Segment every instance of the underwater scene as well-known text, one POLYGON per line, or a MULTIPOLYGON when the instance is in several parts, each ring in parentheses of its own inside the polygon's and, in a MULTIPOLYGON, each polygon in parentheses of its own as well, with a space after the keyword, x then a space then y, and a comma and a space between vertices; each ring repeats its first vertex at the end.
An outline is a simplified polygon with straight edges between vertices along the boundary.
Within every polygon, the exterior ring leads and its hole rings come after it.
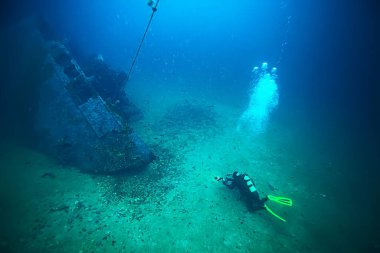
POLYGON ((171 0, 17 0, 0 2, 0 253, 25 252, 250 252, 261 253, 380 252, 380 183, 380 4, 376 1, 216 0, 175 1, 171 0))

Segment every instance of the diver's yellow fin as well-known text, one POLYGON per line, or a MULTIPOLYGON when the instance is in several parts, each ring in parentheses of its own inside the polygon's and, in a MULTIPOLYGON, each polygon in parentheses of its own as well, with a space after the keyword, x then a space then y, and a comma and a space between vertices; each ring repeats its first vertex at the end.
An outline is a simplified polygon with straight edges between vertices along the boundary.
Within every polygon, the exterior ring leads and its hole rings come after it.
POLYGON ((266 205, 264 205, 265 209, 274 216, 284 222, 288 222, 287 221, 275 213, 266 205))
POLYGON ((289 198, 277 196, 269 195, 267 196, 269 200, 276 202, 276 203, 288 206, 292 206, 292 204, 293 204, 291 199, 289 198))

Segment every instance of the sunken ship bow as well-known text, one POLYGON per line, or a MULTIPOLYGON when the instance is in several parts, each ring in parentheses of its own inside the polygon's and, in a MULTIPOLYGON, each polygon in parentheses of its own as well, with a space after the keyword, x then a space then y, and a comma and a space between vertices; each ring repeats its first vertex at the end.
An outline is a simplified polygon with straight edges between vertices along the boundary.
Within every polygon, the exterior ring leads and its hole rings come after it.
POLYGON ((123 88, 127 78, 126 73, 112 70, 103 60, 101 56, 90 57, 81 67, 65 45, 57 40, 49 39, 45 37, 43 42, 46 46, 48 53, 46 59, 46 65, 50 70, 50 77, 39 86, 39 96, 38 107, 34 127, 39 136, 39 145, 42 149, 65 165, 74 166, 85 172, 107 174, 140 171, 154 159, 154 155, 138 134, 130 128, 129 122, 140 118, 142 114, 128 99, 123 88))

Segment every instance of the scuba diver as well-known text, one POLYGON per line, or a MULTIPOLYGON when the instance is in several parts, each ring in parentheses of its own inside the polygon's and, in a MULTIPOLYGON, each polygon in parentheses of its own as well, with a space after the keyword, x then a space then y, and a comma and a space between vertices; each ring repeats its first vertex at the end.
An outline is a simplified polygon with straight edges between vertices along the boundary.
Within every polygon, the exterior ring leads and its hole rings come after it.
POLYGON ((252 212, 259 210, 264 209, 266 210, 277 218, 285 222, 287 221, 272 211, 265 203, 269 200, 284 205, 288 206, 292 206, 292 200, 288 198, 282 197, 277 197, 272 195, 268 195, 263 198, 260 197, 255 184, 251 177, 245 173, 240 173, 236 171, 231 174, 227 174, 224 178, 220 177, 215 177, 215 180, 220 181, 226 186, 230 189, 238 188, 246 203, 249 211, 252 212))

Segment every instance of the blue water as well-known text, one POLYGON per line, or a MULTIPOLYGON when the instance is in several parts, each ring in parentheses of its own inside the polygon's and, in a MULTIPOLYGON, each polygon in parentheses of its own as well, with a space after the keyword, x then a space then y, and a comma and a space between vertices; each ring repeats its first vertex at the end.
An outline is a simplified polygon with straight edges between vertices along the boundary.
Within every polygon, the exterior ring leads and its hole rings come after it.
MULTIPOLYGON (((37 95, 36 88, 48 72, 37 67, 43 66, 45 49, 38 44, 32 31, 21 25, 42 18, 53 28, 56 35, 82 65, 91 55, 99 55, 112 69, 130 74, 123 90, 145 116, 130 125, 153 150, 163 157, 166 152, 174 155, 172 166, 185 171, 192 171, 202 180, 198 182, 189 177, 187 193, 194 189, 194 196, 212 187, 207 183, 203 186, 207 173, 226 173, 233 169, 222 167, 262 167, 256 176, 263 179, 263 188, 274 189, 273 182, 294 195, 296 206, 288 214, 295 225, 265 227, 271 219, 258 220, 234 215, 238 212, 226 211, 225 222, 212 224, 221 229, 209 241, 216 244, 213 250, 198 242, 205 237, 196 229, 181 241, 183 248, 172 248, 170 252, 195 252, 199 250, 206 252, 319 252, 377 252, 380 246, 379 217, 379 152, 380 36, 379 3, 371 1, 218 0, 171 1, 160 0, 134 66, 133 61, 153 11, 144 1, 122 0, 83 0, 51 1, 27 0, 1 3, 1 105, 1 158, 3 181, 0 209, 4 217, 12 215, 12 201, 23 202, 24 195, 5 186, 8 178, 17 181, 23 178, 9 172, 8 167, 21 168, 19 173, 24 175, 23 166, 61 168, 34 154, 36 138, 32 125, 37 95), (243 223, 257 226, 259 235, 255 234, 251 242, 238 245, 227 243, 245 235, 239 227, 243 223), (254 72, 255 65, 261 70, 263 63, 268 63, 269 68, 260 74, 254 72), (280 235, 279 242, 268 247, 266 238, 275 238, 280 235), (227 229, 231 224, 234 224, 236 235, 227 229), (25 147, 31 148, 31 153, 24 151, 25 147), (274 74, 270 72, 273 67, 277 68, 274 74), (202 125, 194 124, 196 118, 202 125)), ((41 237, 31 239, 32 232, 21 226, 7 223, 2 217, 0 237, 0 251, 19 252, 31 250, 38 252, 63 252, 71 250, 86 250, 81 243, 69 241, 74 234, 58 232, 62 237, 51 239, 55 232, 40 228, 41 237), (58 241, 71 245, 66 247, 42 245, 44 240, 58 241)), ((118 250, 130 252, 118 244, 122 229, 140 231, 144 227, 147 237, 160 238, 159 232, 147 229, 150 223, 140 217, 137 224, 99 233, 92 237, 98 247, 110 252, 115 243, 118 250), (102 243, 101 235, 110 239, 108 232, 116 238, 114 243, 102 243)), ((133 252, 164 252, 171 245, 164 240, 150 245, 133 248, 133 252)), ((67 205, 60 206, 67 213, 79 216, 82 206, 68 197, 67 205)), ((183 220, 201 216, 194 208, 194 216, 190 210, 182 211, 183 219, 169 224, 181 224, 183 220)), ((205 192, 215 208, 219 205, 218 193, 209 195, 205 192)), ((214 217, 205 212, 205 218, 197 226, 206 226, 214 217)), ((40 211, 28 218, 30 222, 43 219, 40 211)), ((220 198, 232 200, 240 197, 223 192, 220 198)), ((148 171, 165 167, 156 160, 148 171)), ((220 204, 220 210, 235 210, 231 206, 220 204)), ((175 189, 182 178, 188 178, 182 175, 179 180, 172 180, 175 189)), ((202 200, 190 200, 202 207, 202 200)), ((91 229, 84 223, 81 232, 91 229)), ((130 215, 120 211, 120 218, 130 215)), ((47 171, 36 169, 38 175, 47 171)), ((182 233, 175 230, 173 237, 182 233)))
MULTIPOLYGON (((179 76, 210 80, 218 90, 234 92, 240 97, 246 96, 251 76, 251 68, 265 61, 278 68, 279 80, 283 104, 280 109, 294 103, 300 103, 318 112, 332 105, 340 110, 347 108, 359 118, 367 96, 371 97, 370 85, 364 85, 359 92, 364 95, 356 99, 356 83, 361 82, 369 84, 375 82, 376 62, 378 36, 377 27, 378 23, 369 3, 338 2, 330 3, 317 3, 306 1, 246 1, 236 3, 229 1, 162 1, 156 14, 133 73, 130 78, 138 78, 139 74, 163 75, 167 78, 175 78, 179 76), (329 101, 322 103, 317 100, 322 97, 329 101), (360 111, 354 111, 358 106, 360 111)), ((53 4, 42 1, 21 1, 20 7, 14 2, 15 16, 31 14, 44 16, 53 26, 62 40, 66 40, 72 51, 83 57, 100 53, 115 69, 128 70, 152 11, 145 4, 120 0, 109 3, 102 1, 57 1, 53 4)), ((12 20, 13 12, 5 14, 12 20)))

